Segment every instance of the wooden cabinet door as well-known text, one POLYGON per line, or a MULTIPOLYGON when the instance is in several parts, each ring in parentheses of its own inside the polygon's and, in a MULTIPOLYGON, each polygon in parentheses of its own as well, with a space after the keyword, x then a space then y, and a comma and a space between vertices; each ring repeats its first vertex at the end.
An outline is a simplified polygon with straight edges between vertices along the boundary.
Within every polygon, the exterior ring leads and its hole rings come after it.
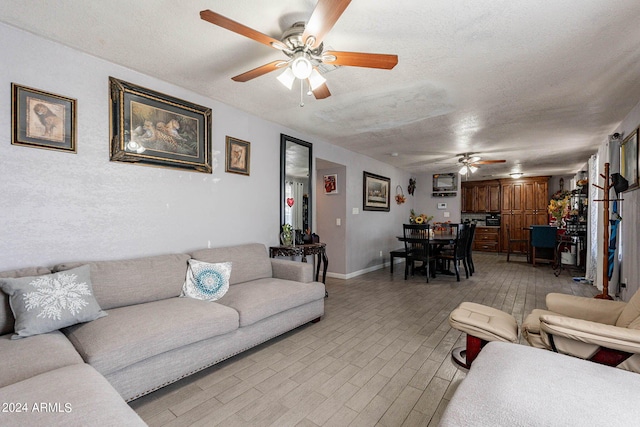
POLYGON ((498 212, 501 210, 500 201, 500 184, 491 185, 487 186, 487 212, 498 212))
POLYGON ((461 188, 462 197, 461 204, 462 208, 462 212, 474 212, 474 197, 473 192, 474 186, 464 185, 461 188))
POLYGON ((488 187, 485 185, 476 185, 475 188, 475 212, 484 213, 488 212, 488 206, 487 201, 488 197, 487 193, 488 187))
POLYGON ((524 182, 512 182, 514 183, 503 184, 501 188, 502 192, 501 196, 501 211, 520 211, 524 210, 524 182))

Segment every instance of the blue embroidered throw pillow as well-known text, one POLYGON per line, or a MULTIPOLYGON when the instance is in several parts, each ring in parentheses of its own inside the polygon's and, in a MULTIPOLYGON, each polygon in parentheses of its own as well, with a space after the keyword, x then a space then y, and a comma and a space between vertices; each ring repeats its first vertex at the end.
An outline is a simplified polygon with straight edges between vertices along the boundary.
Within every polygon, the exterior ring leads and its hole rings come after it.
POLYGON ((208 301, 214 301, 220 299, 227 291, 229 287, 229 279, 231 272, 232 262, 216 263, 209 263, 190 259, 185 281, 180 297, 188 297, 208 301))
POLYGON ((100 307, 94 297, 90 277, 90 268, 87 264, 73 269, 52 274, 34 277, 8 278, 0 278, 0 287, 9 297, 10 306, 15 318, 14 332, 13 339, 46 333, 80 323, 91 321, 107 315, 100 307))

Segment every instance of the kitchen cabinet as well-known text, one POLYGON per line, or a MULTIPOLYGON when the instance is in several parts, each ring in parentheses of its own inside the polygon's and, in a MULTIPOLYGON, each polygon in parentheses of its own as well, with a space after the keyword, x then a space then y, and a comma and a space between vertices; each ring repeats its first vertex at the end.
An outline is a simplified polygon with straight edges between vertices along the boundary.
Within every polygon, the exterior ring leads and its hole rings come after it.
MULTIPOLYGON (((515 180, 507 180, 501 181, 501 236, 502 248, 507 248, 507 228, 511 233, 511 239, 529 239, 529 231, 524 229, 532 225, 541 225, 548 224, 547 208, 549 199, 548 192, 548 177, 534 177, 515 180)), ((513 252, 525 253, 529 248, 523 243, 511 248, 513 252)))
POLYGON ((500 252, 500 227, 481 226, 477 226, 476 228, 474 240, 473 245, 473 250, 491 252, 500 252))
POLYGON ((490 181, 483 181, 463 182, 461 188, 462 199, 461 204, 463 213, 495 213, 500 211, 500 183, 495 180, 490 181))

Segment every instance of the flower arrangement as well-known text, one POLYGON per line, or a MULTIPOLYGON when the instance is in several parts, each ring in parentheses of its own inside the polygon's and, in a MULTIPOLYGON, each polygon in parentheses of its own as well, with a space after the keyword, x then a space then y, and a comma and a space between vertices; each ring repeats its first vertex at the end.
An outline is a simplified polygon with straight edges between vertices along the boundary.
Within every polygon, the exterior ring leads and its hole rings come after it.
POLYGON ((567 216, 569 213, 570 196, 567 196, 561 199, 552 199, 548 206, 548 213, 552 215, 555 219, 558 224, 563 217, 567 216))
POLYGON ((415 224, 426 224, 430 222, 434 217, 432 216, 428 216, 424 214, 419 214, 417 215, 413 209, 411 209, 410 214, 410 223, 415 224))
POLYGON ((291 225, 289 224, 283 224, 282 227, 281 239, 281 243, 285 246, 291 246, 294 242, 293 229, 291 225))
POLYGON ((406 199, 406 198, 403 193, 402 188, 399 184, 396 188, 397 195, 396 193, 395 198, 395 200, 398 205, 405 203, 406 199))

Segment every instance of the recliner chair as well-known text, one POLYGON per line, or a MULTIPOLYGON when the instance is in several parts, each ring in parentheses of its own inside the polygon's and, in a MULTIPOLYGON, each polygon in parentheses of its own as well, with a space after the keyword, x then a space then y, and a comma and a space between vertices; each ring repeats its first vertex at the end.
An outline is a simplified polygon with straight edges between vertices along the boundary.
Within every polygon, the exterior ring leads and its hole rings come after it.
POLYGON ((628 302, 605 300, 554 293, 548 294, 546 298, 547 310, 535 309, 526 318, 522 325, 522 334, 533 347, 542 348, 635 372, 640 374, 640 290, 628 302))

